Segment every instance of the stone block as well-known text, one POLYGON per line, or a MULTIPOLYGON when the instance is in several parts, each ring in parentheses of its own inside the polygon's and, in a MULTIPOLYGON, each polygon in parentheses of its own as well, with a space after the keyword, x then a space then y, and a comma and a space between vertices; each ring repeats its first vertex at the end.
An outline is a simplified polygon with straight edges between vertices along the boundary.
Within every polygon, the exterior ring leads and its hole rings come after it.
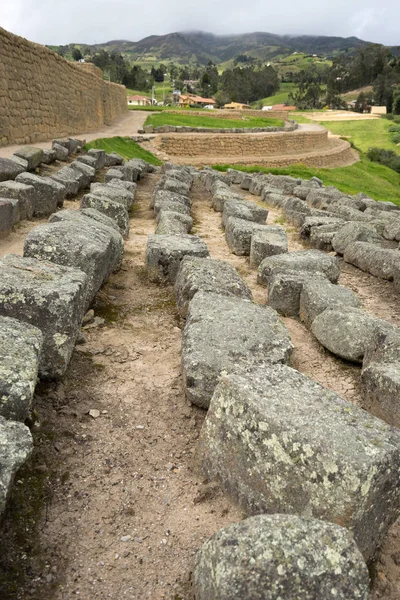
POLYGON ((77 157, 76 161, 89 166, 96 170, 97 163, 97 159, 94 157, 87 154, 83 155, 81 155, 77 157))
POLYGON ((0 183, 0 198, 16 199, 19 200, 19 206, 20 220, 31 219, 33 215, 34 209, 35 190, 32 185, 28 185, 14 181, 8 181, 0 183))
POLYGON ((94 179, 96 175, 96 172, 94 168, 76 160, 69 164, 69 167, 79 171, 80 174, 84 176, 80 183, 82 189, 87 188, 94 179))
MULTIPOLYGON (((8 203, 10 205, 11 209, 11 227, 20 221, 20 210, 19 201, 18 199, 8 198, 1 198, 0 196, 0 200, 4 203, 8 203)), ((5 224, 4 224, 7 231, 9 221, 7 217, 8 216, 6 216, 5 224)), ((6 211, 6 215, 8 214, 8 211, 6 211)))
POLYGON ((88 150, 88 155, 96 159, 96 165, 94 169, 99 170, 103 169, 106 165, 106 153, 104 150, 98 149, 93 149, 93 148, 88 150))
POLYGON ((57 159, 56 152, 54 149, 44 149, 43 152, 42 160, 42 164, 50 164, 54 163, 57 159))
POLYGON ((24 146, 17 150, 14 155, 27 161, 27 171, 33 171, 39 166, 43 159, 43 150, 35 147, 24 146))
POLYGON ((373 558, 389 528, 398 517, 400 498, 400 432, 286 365, 264 365, 247 374, 234 373, 223 375, 213 395, 198 446, 198 455, 203 469, 208 477, 218 479, 226 493, 239 503, 247 514, 280 513, 312 517, 340 525, 350 530, 366 562, 373 558))
POLYGON ((110 268, 106 278, 112 272, 117 272, 120 268, 122 263, 124 251, 124 243, 117 224, 114 220, 94 209, 84 209, 82 210, 68 210, 58 211, 49 218, 50 223, 65 221, 72 223, 81 230, 88 230, 88 234, 96 238, 98 235, 103 244, 106 239, 111 246, 110 255, 110 268))
POLYGON ((114 220, 118 225, 121 235, 125 238, 127 238, 129 234, 129 216, 127 208, 119 202, 110 199, 105 196, 100 196, 92 194, 86 194, 82 199, 80 205, 82 209, 87 208, 92 208, 104 214, 114 220))
POLYGON ((265 365, 272 363, 288 361, 292 350, 289 333, 274 310, 269 307, 261 306, 240 298, 199 291, 190 302, 187 319, 183 335, 182 356, 182 374, 186 394, 189 401, 203 408, 208 408, 215 387, 222 372, 232 372, 238 369, 249 370, 256 365, 265 365))
POLYGON ((222 217, 223 226, 226 227, 229 218, 233 217, 234 218, 251 221, 260 224, 265 224, 268 214, 268 210, 260 207, 254 202, 232 199, 227 199, 224 203, 222 217))
POLYGON ((65 197, 70 199, 75 197, 79 191, 79 180, 76 176, 72 177, 71 174, 79 173, 73 169, 66 167, 62 168, 56 173, 51 176, 51 179, 65 186, 66 191, 66 195, 65 197), (67 173, 63 170, 66 169, 67 173))
POLYGON ((181 214, 182 213, 162 209, 158 214, 157 219, 157 225, 155 233, 162 235, 177 235, 189 233, 193 225, 193 219, 189 215, 181 214))
POLYGON ((337 283, 340 273, 339 262, 338 258, 330 256, 318 250, 304 250, 268 257, 261 262, 258 273, 258 282, 263 285, 267 285, 270 276, 274 273, 283 273, 289 271, 306 271, 312 273, 317 271, 323 273, 333 283, 337 283))
POLYGON ((115 152, 110 152, 112 153, 106 153, 105 158, 105 166, 108 167, 123 165, 124 161, 123 157, 119 154, 115 152))
POLYGON ((18 175, 26 170, 22 167, 16 162, 12 160, 5 158, 0 158, 0 182, 11 180, 14 180, 18 175))
POLYGON ((260 600, 264 598, 271 600, 331 600, 338 598, 349 600, 369 600, 369 576, 367 566, 350 533, 340 526, 315 519, 292 515, 276 514, 254 516, 228 526, 214 534, 197 552, 194 571, 194 592, 197 600, 260 600))
POLYGON ((250 253, 250 266, 257 268, 264 258, 271 256, 288 252, 288 242, 286 232, 284 228, 279 226, 265 226, 264 228, 254 230, 251 238, 250 253))
POLYGON ((176 300, 179 312, 182 317, 186 318, 190 301, 191 301, 197 292, 210 292, 224 296, 232 296, 248 300, 252 300, 252 294, 248 286, 239 275, 234 267, 223 261, 188 256, 183 258, 175 283, 175 290, 176 300))
POLYGON ((152 196, 150 204, 150 208, 153 208, 156 214, 158 213, 162 206, 164 202, 169 202, 180 203, 186 207, 190 210, 192 204, 190 198, 187 196, 164 190, 156 190, 152 196))
POLYGON ((227 222, 225 228, 225 235, 226 241, 230 249, 235 255, 242 256, 248 256, 250 253, 252 236, 254 231, 262 229, 266 225, 261 225, 251 221, 230 217, 227 222))
POLYGON ((31 434, 28 428, 24 424, 7 420, 0 416, 0 514, 4 512, 6 505, 7 499, 11 489, 15 475, 18 470, 29 457, 33 448, 33 442, 31 434))
POLYGON ((27 185, 31 185, 34 189, 34 207, 33 216, 40 217, 48 216, 56 211, 58 207, 62 207, 66 193, 66 187, 62 184, 49 177, 43 177, 30 173, 23 173, 17 176, 16 181, 27 185))
POLYGON ((356 308, 360 308, 360 301, 356 294, 349 289, 339 285, 335 285, 326 280, 324 281, 317 279, 311 278, 302 285, 300 300, 300 319, 310 328, 315 318, 326 309, 338 307, 346 309, 346 307, 356 308))
POLYGON ((0 260, 0 315, 14 318, 34 326, 41 330, 43 335, 43 350, 40 358, 39 373, 43 378, 50 379, 62 377, 68 366, 80 328, 85 309, 87 293, 87 275, 80 270, 30 258, 25 258, 15 255, 8 255, 0 260))
POLYGON ((90 187, 90 193, 92 194, 110 199, 121 204, 128 210, 131 208, 134 200, 134 194, 130 191, 121 186, 116 186, 108 184, 110 183, 105 184, 99 183, 92 183, 90 187))
POLYGON ((306 217, 300 230, 300 236, 306 239, 310 238, 311 233, 313 228, 323 226, 332 226, 333 231, 335 227, 340 227, 346 224, 344 219, 332 217, 318 216, 310 216, 306 217))
POLYGON ((353 362, 362 362, 365 353, 378 331, 389 331, 394 327, 386 321, 377 318, 357 308, 352 308, 348 306, 334 306, 328 308, 314 318, 311 328, 312 332, 321 344, 331 352, 340 357, 353 362))
POLYGON ((161 190, 170 191, 180 195, 186 196, 189 194, 190 186, 185 182, 174 178, 170 178, 167 176, 163 176, 160 180, 155 189, 155 191, 161 190))
POLYGON ((341 227, 340 229, 334 237, 332 241, 332 245, 335 252, 339 254, 343 255, 348 245, 357 241, 373 244, 380 246, 384 239, 379 235, 378 235, 374 229, 365 224, 354 222, 350 222, 341 227))
POLYGON ((11 231, 14 223, 13 216, 14 211, 12 203, 8 199, 4 199, 0 198, 0 238, 8 235, 11 231))
POLYGON ((328 224, 318 226, 311 229, 309 240, 311 245, 315 248, 322 251, 329 252, 333 251, 333 240, 338 232, 341 228, 341 225, 328 224))
POLYGON ((317 280, 323 283, 328 281, 325 275, 316 271, 312 273, 308 271, 286 271, 284 272, 277 272, 272 274, 268 281, 268 305, 270 306, 283 316, 298 317, 300 310, 300 297, 304 284, 311 280, 317 280))
POLYGON ((383 248, 371 243, 363 242, 353 242, 347 246, 344 255, 344 261, 353 265, 364 271, 381 278, 389 280, 393 280, 395 267, 400 267, 400 251, 383 248))
POLYGON ((105 173, 104 178, 104 183, 108 183, 113 180, 118 180, 116 179, 123 181, 125 176, 124 175, 123 171, 115 168, 111 168, 105 173))
POLYGON ((69 152, 68 148, 58 143, 53 141, 52 148, 55 153, 55 159, 59 161, 64 161, 68 160, 69 152))
POLYGON ((33 326, 15 319, 6 317, 0 317, 0 416, 10 420, 23 421, 27 418, 30 409, 37 380, 40 353, 42 348, 43 338, 41 331, 33 326))
POLYGON ((149 235, 147 244, 146 257, 146 268, 150 281, 162 283, 174 283, 182 260, 185 256, 208 257, 209 252, 205 243, 199 237, 191 235, 182 235, 178 236, 172 235, 154 235, 149 235))

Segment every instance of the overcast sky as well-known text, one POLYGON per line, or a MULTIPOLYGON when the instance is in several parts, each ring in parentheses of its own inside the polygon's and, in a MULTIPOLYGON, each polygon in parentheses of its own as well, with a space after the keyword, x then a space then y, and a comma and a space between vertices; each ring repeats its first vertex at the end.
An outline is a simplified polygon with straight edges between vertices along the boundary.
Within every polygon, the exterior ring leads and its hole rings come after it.
POLYGON ((154 0, 147 2, 136 0, 0 0, 0 26, 37 43, 61 45, 74 42, 93 44, 118 39, 137 41, 149 35, 194 29, 220 34, 260 31, 282 34, 330 35, 348 37, 353 35, 365 40, 391 45, 400 45, 400 0, 394 0, 321 0, 287 0, 280 2, 276 0, 252 0, 245 2, 241 0, 154 0))

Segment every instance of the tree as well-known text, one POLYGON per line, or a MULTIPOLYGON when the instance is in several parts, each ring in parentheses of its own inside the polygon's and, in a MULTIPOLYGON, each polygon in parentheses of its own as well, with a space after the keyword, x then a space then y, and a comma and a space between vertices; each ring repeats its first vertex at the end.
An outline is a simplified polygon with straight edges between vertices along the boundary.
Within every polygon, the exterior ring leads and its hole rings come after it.
POLYGON ((80 49, 78 48, 74 48, 72 52, 72 57, 74 61, 79 61, 83 59, 83 56, 80 49))
POLYGON ((397 115, 400 115, 400 86, 397 86, 393 91, 393 99, 392 112, 397 115))

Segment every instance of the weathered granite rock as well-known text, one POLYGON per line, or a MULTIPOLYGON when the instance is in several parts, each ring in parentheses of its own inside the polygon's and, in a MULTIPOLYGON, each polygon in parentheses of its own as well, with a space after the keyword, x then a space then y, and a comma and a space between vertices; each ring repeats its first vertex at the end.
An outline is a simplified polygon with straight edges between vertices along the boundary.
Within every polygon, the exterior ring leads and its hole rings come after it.
POLYGON ((11 202, 7 199, 0 199, 0 238, 8 235, 11 231, 14 223, 13 216, 13 206, 11 202))
POLYGON ((53 180, 49 177, 41 177, 35 174, 29 173, 22 173, 16 177, 16 182, 31 185, 34 189, 34 210, 33 215, 39 217, 48 216, 57 210, 58 207, 62 207, 66 193, 66 187, 62 184, 53 180))
POLYGON ((76 161, 91 167, 96 170, 97 162, 96 158, 87 154, 85 154, 77 157, 76 161))
POLYGON ((123 181, 125 176, 122 170, 120 170, 116 168, 111 168, 105 173, 104 178, 104 183, 108 183, 113 180, 118 180, 116 179, 123 181))
POLYGON ((67 137, 63 137, 65 138, 57 138, 52 140, 52 147, 54 148, 55 144, 59 144, 58 145, 67 149, 70 154, 74 153, 77 149, 78 146, 81 146, 85 145, 85 141, 81 140, 77 140, 73 138, 67 137))
POLYGON ((329 281, 324 274, 317 271, 312 273, 309 271, 286 271, 272 274, 268 281, 268 305, 274 309, 283 316, 289 316, 294 317, 299 315, 300 309, 300 297, 304 284, 311 280, 316 280, 322 283, 329 281))
POLYGON ((265 259, 260 263, 258 274, 258 282, 267 286, 269 277, 274 273, 290 271, 307 271, 312 273, 318 271, 325 274, 328 279, 333 283, 337 283, 340 273, 338 258, 327 255, 320 251, 316 250, 305 250, 272 256, 265 259))
POLYGON ((385 239, 392 240, 400 241, 400 219, 392 219, 384 226, 383 236, 385 239))
POLYGON ((325 225, 336 227, 337 226, 339 227, 345 225, 345 220, 340 218, 329 217, 319 216, 315 217, 311 216, 306 217, 302 226, 301 227, 300 232, 300 236, 306 239, 310 237, 311 232, 314 227, 319 227, 325 225))
POLYGON ((222 217, 222 221, 225 228, 229 218, 236 218, 250 221, 264 225, 268 215, 268 210, 260 207, 255 203, 243 200, 239 201, 235 199, 227 199, 224 203, 222 217))
POLYGON ((367 348, 364 358, 361 378, 363 386, 363 407, 370 412, 395 427, 400 428, 400 329, 394 329, 389 332, 377 331, 372 341, 367 348))
POLYGON ((220 185, 212 196, 212 205, 214 210, 218 212, 223 212, 224 203, 228 200, 232 200, 236 201, 243 202, 243 197, 235 193, 232 189, 225 185, 222 189, 220 185))
POLYGON ((76 160, 75 160, 69 164, 69 167, 74 169, 80 172, 85 178, 81 181, 81 187, 84 188, 89 187, 90 183, 95 179, 96 173, 95 169, 92 167, 76 160))
POLYGON ((276 514, 272 515, 258 515, 228 526, 214 534, 197 552, 194 571, 194 591, 197 600, 273 600, 332 600, 337 597, 346 600, 369 600, 369 579, 368 570, 350 532, 340 526, 315 519, 290 515, 276 514))
POLYGON ((134 194, 127 189, 109 184, 96 183, 92 183, 90 187, 90 193, 94 195, 104 197, 112 200, 121 204, 128 210, 131 208, 134 200, 134 194))
POLYGON ((295 178, 290 176, 278 175, 267 175, 266 180, 270 182, 271 186, 280 189, 284 194, 291 195, 294 189, 299 185, 300 185, 302 180, 299 178, 295 178))
MULTIPOLYGON (((18 199, 8 198, 1 198, 0 196, 0 200, 3 204, 8 204, 10 208, 4 213, 5 221, 3 225, 0 225, 0 227, 5 227, 6 232, 8 229, 9 223, 11 223, 11 227, 20 221, 20 204, 18 199), (11 218, 8 216, 11 209, 11 218)), ((3 207, 3 211, 5 210, 3 207)))
POLYGON ((151 200, 150 207, 154 209, 156 215, 164 202, 171 201, 182 204, 190 210, 191 206, 191 199, 187 196, 164 190, 156 190, 153 195, 151 200))
POLYGON ((327 224, 326 225, 322 225, 312 228, 309 236, 310 244, 315 248, 322 251, 329 252, 333 251, 333 240, 338 232, 342 227, 341 225, 327 224))
POLYGON ((288 361, 292 350, 289 333, 274 310, 268 307, 260 306, 242 298, 223 296, 213 293, 199 291, 190 302, 187 320, 183 335, 182 360, 183 381, 187 397, 192 403, 204 408, 208 407, 221 372, 230 372, 240 369, 248 370, 256 365, 288 361))
POLYGON ((193 219, 188 215, 177 212, 162 209, 158 214, 157 219, 157 225, 155 233, 161 235, 177 235, 189 233, 193 225, 193 219))
POLYGON ((149 235, 146 253, 146 267, 148 276, 150 281, 162 283, 174 283, 176 279, 182 259, 186 256, 209 257, 209 252, 205 243, 199 237, 192 235, 149 235))
POLYGON ((50 379, 60 377, 66 372, 84 314, 87 291, 87 275, 80 270, 15 255, 8 255, 0 260, 0 315, 11 317, 30 324, 41 330, 43 335, 43 349, 40 359, 39 372, 42 377, 50 379))
POLYGON ((241 181, 239 185, 240 188, 244 190, 249 190, 254 176, 253 175, 245 174, 241 181))
POLYGON ((333 200, 343 198, 344 194, 335 188, 324 188, 322 189, 311 189, 308 194, 306 199, 308 204, 313 207, 320 209, 324 209, 335 201, 333 200))
POLYGON ((373 275, 384 279, 393 280, 395 265, 400 266, 400 251, 382 248, 376 245, 365 242, 354 242, 347 246, 344 255, 344 261, 348 263, 352 264, 360 269, 373 275))
POLYGON ((312 332, 321 344, 331 352, 347 360, 355 362, 362 362, 366 350, 371 343, 377 331, 389 331, 394 327, 386 321, 377 318, 359 309, 346 306, 336 306, 327 309, 314 318, 311 328, 312 332))
POLYGON ((218 479, 227 493, 237 501, 247 514, 268 513, 286 513, 318 518, 350 529, 360 550, 367 561, 372 558, 389 528, 398 516, 400 497, 400 432, 341 398, 336 394, 291 368, 284 365, 265 365, 247 374, 230 374, 222 376, 211 401, 198 446, 198 454, 204 471, 209 477, 218 479))
POLYGON ((252 300, 252 294, 248 286, 239 275, 234 267, 223 261, 193 257, 188 256, 183 258, 175 283, 175 292, 177 305, 181 316, 186 318, 187 313, 190 302, 197 292, 210 292, 224 296, 233 296, 249 300, 252 300))
POLYGON ((24 421, 28 415, 31 405, 38 374, 39 360, 43 339, 41 331, 35 327, 12 318, 0 317, 0 416, 11 420, 24 421))
POLYGON ((28 170, 28 162, 27 160, 17 156, 14 154, 11 159, 13 161, 16 163, 26 171, 28 170))
POLYGON ((65 197, 70 199, 75 197, 79 191, 79 181, 76 177, 72 177, 71 174, 79 173, 73 169, 66 167, 62 168, 56 173, 51 176, 51 179, 65 186, 66 192, 65 197), (67 173, 63 172, 63 169, 67 169, 67 173))
POLYGON ((43 149, 42 163, 45 164, 51 164, 55 162, 56 160, 56 151, 53 149, 45 149, 44 151, 43 149))
POLYGON ((186 182, 173 178, 169 178, 167 174, 167 176, 162 177, 156 187, 155 191, 162 190, 169 191, 185 196, 189 194, 190 186, 186 182))
POLYGON ((0 158, 0 182, 4 181, 13 180, 21 173, 22 173, 26 170, 16 162, 12 160, 5 158, 0 158))
POLYGON ((340 307, 344 307, 360 308, 360 302, 356 294, 349 289, 339 285, 335 285, 326 280, 324 281, 310 277, 308 281, 303 284, 300 297, 300 318, 309 328, 316 317, 328 308, 340 307))
POLYGON ((133 198, 135 199, 136 192, 137 188, 137 184, 133 182, 130 182, 118 179, 110 179, 107 185, 109 186, 113 186, 119 188, 123 187, 126 191, 127 190, 133 194, 133 198))
POLYGON ((117 166, 122 165, 124 161, 123 157, 119 154, 115 152, 110 152, 112 153, 106 153, 105 158, 105 166, 108 167, 117 166))
POLYGON ((68 160, 69 152, 68 148, 58 143, 53 141, 52 146, 53 151, 55 152, 55 156, 56 160, 60 161, 64 161, 68 160))
POLYGON ((93 148, 88 150, 88 155, 94 158, 96 161, 95 169, 100 170, 105 167, 106 163, 106 153, 104 150, 98 149, 93 149, 93 148))
POLYGON ((111 200, 104 196, 99 196, 92 194, 86 194, 82 199, 80 205, 82 209, 87 208, 93 208, 111 218, 117 223, 121 234, 124 238, 127 238, 129 234, 129 215, 126 207, 122 204, 113 200, 111 200))
POLYGON ((29 457, 33 448, 33 441, 29 429, 24 424, 7 420, 0 416, 0 514, 5 510, 6 503, 16 472, 29 457))
POLYGON ((66 221, 74 223, 76 227, 81 230, 89 229, 90 235, 97 236, 103 241, 108 239, 111 246, 110 253, 110 269, 106 277, 112 272, 117 272, 120 268, 122 263, 124 251, 124 243, 117 224, 114 220, 94 209, 85 209, 81 210, 66 210, 60 211, 52 215, 49 219, 50 224, 62 221, 66 221))
POLYGON ((251 240, 254 232, 266 227, 266 225, 257 224, 253 221, 250 221, 234 217, 230 217, 227 222, 225 228, 225 235, 226 241, 230 249, 235 255, 242 256, 242 255, 247 256, 250 254, 251 246, 251 240))
POLYGON ((43 150, 35 147, 24 146, 18 149, 14 154, 15 156, 23 159, 27 161, 27 170, 32 171, 36 169, 42 161, 43 157, 43 150))
POLYGON ((348 245, 354 242, 359 241, 379 245, 383 242, 383 238, 377 234, 375 230, 367 225, 356 222, 351 222, 346 224, 337 232, 332 241, 332 245, 335 252, 343 255, 348 245))
POLYGON ((20 220, 32 219, 34 208, 35 191, 33 186, 13 181, 8 181, 0 183, 0 198, 10 198, 19 200, 19 204, 20 220))
POLYGON ((286 232, 284 228, 279 226, 265 226, 264 228, 254 230, 251 238, 250 253, 250 265, 253 267, 257 267, 262 261, 266 257, 278 254, 286 253, 288 250, 288 242, 286 232))

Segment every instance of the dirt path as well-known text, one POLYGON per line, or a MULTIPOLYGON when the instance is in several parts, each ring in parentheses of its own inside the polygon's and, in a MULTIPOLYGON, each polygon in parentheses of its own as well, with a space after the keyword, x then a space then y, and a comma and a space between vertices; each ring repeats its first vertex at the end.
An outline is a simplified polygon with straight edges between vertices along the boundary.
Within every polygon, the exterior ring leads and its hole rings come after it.
MULTIPOLYGON (((142 127, 149 113, 145 111, 139 111, 129 110, 127 113, 114 122, 111 126, 105 126, 98 130, 89 132, 76 132, 70 136, 84 139, 88 142, 98 138, 120 136, 129 136, 136 135, 138 130, 142 127)), ((7 158, 11 157, 15 151, 24 146, 20 144, 0 147, 0 157, 7 158)), ((38 148, 47 149, 51 146, 51 140, 57 136, 53 135, 48 141, 25 145, 29 146, 33 146, 38 148)))
MULTIPOLYGON (((180 375, 181 331, 172 289, 148 283, 144 267, 144 257, 148 234, 154 231, 153 213, 147 207, 158 175, 149 175, 138 186, 137 203, 133 217, 122 270, 114 275, 98 295, 94 306, 95 314, 105 319, 104 326, 84 330, 87 342, 77 347, 66 377, 60 384, 40 384, 35 399, 38 422, 34 427, 35 447, 33 458, 20 472, 3 523, 0 544, 0 596, 2 600, 68 600, 78 597, 87 600, 121 599, 190 600, 189 573, 195 551, 207 537, 228 523, 240 520, 243 516, 215 486, 205 485, 193 469, 193 453, 205 413, 187 404, 180 375), (87 414, 94 409, 100 412, 96 419, 87 414)), ((284 319, 295 346, 293 366, 354 402, 360 404, 359 368, 345 363, 322 349, 307 329, 295 319, 284 319)), ((256 303, 265 304, 268 292, 256 282, 256 270, 249 267, 247 258, 234 256, 227 246, 221 226, 221 215, 212 211, 210 196, 198 181, 192 192, 195 233, 203 237, 212 256, 233 264, 251 287, 256 303)), ((400 323, 400 312, 385 283, 346 267, 342 283, 356 290, 365 301, 365 308, 400 323)), ((399 600, 400 590, 400 524, 395 524, 385 542, 372 599, 399 600)), ((7 242, 16 251, 22 249, 25 230, 19 229, 7 242)), ((288 227, 289 249, 293 251, 304 247, 296 232, 288 227)), ((282 222, 280 212, 271 208, 268 223, 282 222)), ((0 249, 7 251, 6 241, 0 249)))

